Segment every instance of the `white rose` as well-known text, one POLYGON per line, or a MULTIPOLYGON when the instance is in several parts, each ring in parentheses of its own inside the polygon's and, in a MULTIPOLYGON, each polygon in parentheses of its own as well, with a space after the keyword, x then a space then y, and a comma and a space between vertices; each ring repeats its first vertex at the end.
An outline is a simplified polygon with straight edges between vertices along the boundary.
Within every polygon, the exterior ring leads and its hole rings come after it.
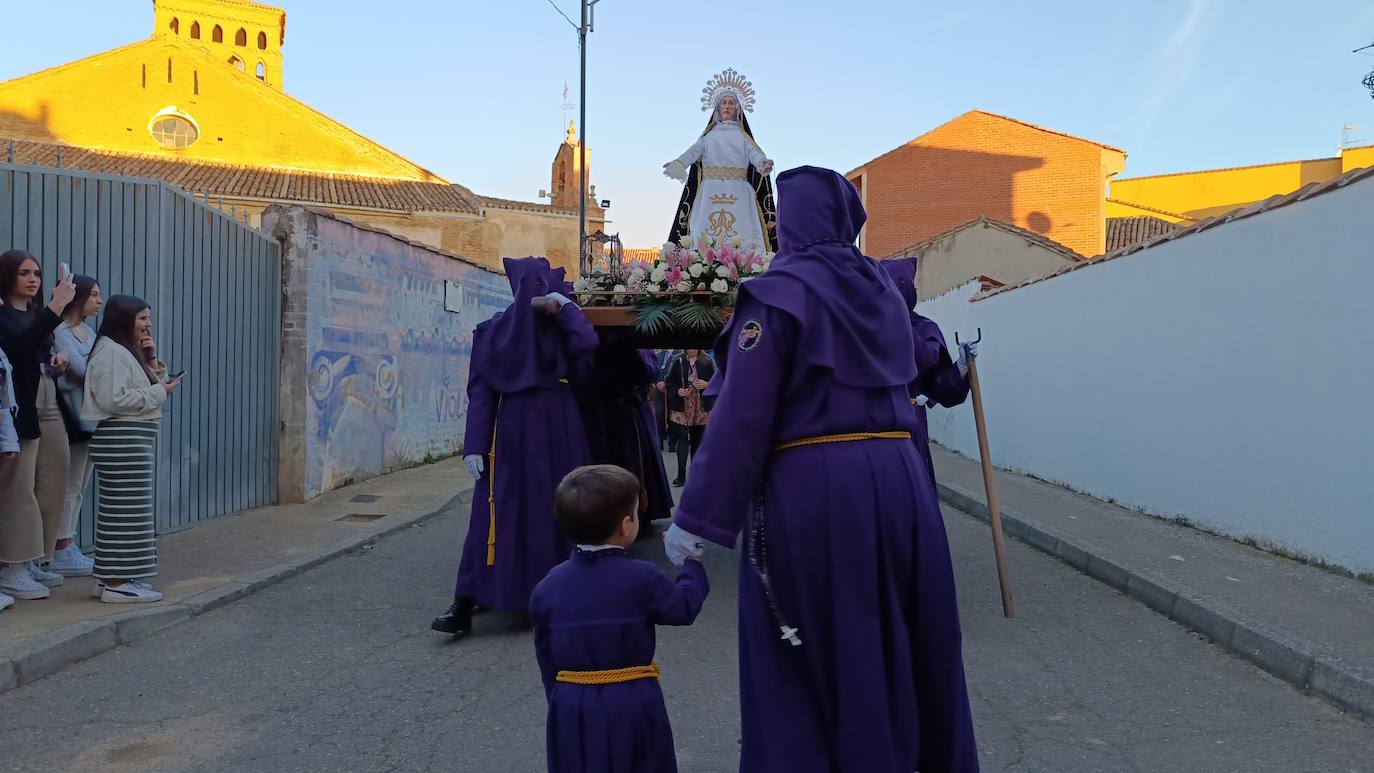
POLYGON ((690 282, 686 280, 682 280, 676 284, 675 288, 678 293, 686 293, 692 291, 692 286, 690 282))
POLYGON ((716 293, 724 293, 728 291, 729 287, 728 283, 723 279, 718 278, 711 283, 711 290, 716 293))
POLYGON ((660 285, 656 283, 652 283, 645 285, 644 290, 649 293, 656 293, 661 292, 662 289, 660 285))
POLYGON ((650 276, 651 281, 655 283, 662 283, 666 277, 667 269, 661 266, 654 269, 650 276))
POLYGON ((702 265, 698 263, 693 263, 689 268, 689 274, 694 278, 700 277, 704 269, 702 265))
POLYGON ((629 279, 631 283, 642 283, 645 277, 646 273, 643 268, 635 268, 630 272, 629 279))
POLYGON ((622 293, 627 292, 628 290, 627 286, 623 284, 618 284, 613 287, 613 292, 622 293))
POLYGON ((661 247, 661 255, 666 255, 671 253, 677 249, 677 245, 676 245, 671 242, 665 242, 661 247))
POLYGON ((660 261, 654 269, 659 270, 666 272, 670 268, 669 264, 665 261, 660 261))

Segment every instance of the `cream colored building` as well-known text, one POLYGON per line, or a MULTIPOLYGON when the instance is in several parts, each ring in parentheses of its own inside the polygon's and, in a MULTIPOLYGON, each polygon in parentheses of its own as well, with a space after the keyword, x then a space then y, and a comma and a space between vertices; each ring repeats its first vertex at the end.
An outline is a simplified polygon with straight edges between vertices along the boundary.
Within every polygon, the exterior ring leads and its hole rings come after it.
POLYGON ((921 299, 933 298, 976 278, 990 279, 992 284, 1010 285, 1048 275, 1066 266, 1084 261, 1083 256, 1039 234, 986 217, 980 217, 892 254, 887 259, 913 257, 917 259, 917 291, 921 299))

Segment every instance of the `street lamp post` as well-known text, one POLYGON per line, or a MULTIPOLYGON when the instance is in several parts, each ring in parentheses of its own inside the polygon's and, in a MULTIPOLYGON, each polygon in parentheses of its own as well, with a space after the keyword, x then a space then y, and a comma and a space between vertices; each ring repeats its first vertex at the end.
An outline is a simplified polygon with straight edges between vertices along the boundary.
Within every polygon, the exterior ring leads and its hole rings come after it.
POLYGON ((594 30, 594 6, 601 0, 580 0, 581 10, 581 23, 578 29, 580 57, 579 142, 579 236, 578 242, 579 256, 579 271, 584 270, 587 254, 586 239, 587 179, 586 156, 586 46, 588 33, 594 30))

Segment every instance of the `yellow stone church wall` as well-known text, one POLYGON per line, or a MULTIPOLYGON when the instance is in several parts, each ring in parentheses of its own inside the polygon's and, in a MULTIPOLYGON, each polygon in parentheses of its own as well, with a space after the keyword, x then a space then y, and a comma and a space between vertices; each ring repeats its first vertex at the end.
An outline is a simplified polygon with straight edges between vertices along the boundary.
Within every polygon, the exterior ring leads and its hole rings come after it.
POLYGON ((334 172, 401 179, 436 181, 440 178, 239 71, 188 41, 161 36, 0 85, 0 135, 117 151, 138 152, 185 159, 334 172), (164 150, 148 132, 155 115, 169 110, 190 118, 199 131, 199 140, 182 150, 164 150))

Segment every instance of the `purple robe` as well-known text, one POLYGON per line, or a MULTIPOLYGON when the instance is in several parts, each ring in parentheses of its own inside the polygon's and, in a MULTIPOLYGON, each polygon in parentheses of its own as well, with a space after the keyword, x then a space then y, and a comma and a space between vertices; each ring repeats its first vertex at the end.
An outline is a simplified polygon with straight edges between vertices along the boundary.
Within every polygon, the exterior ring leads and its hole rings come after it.
POLYGON ((825 770, 870 773, 977 771, 978 763, 964 676, 954 580, 946 535, 929 473, 911 442, 898 438, 819 444, 772 451, 777 443, 829 434, 917 430, 906 384, 915 376, 910 331, 890 280, 876 264, 849 246, 863 220, 855 191, 832 171, 805 169, 780 176, 779 232, 784 246, 774 263, 798 275, 827 260, 814 282, 770 286, 769 272, 743 286, 733 318, 717 344, 719 400, 674 521, 682 528, 724 546, 733 546, 742 529, 739 616, 742 737, 740 770, 755 773, 825 770), (826 298, 847 276, 871 283, 865 295, 826 298), (771 592, 766 593, 753 559, 763 547, 771 592), (781 622, 797 629, 798 647, 779 636, 781 622), (884 323, 878 330, 857 317, 865 312, 884 323), (807 251, 820 242, 829 245, 821 257, 807 251), (814 352, 818 342, 845 348, 814 352))
MULTIPOLYGON (((909 392, 913 400, 917 395, 924 395, 931 401, 948 409, 963 403, 969 392, 969 383, 966 376, 960 372, 951 356, 941 331, 934 321, 914 311, 917 300, 917 290, 915 286, 916 258, 884 260, 882 265, 893 279, 908 310, 912 329, 917 376, 909 385, 909 392)), ((929 438, 926 406, 915 406, 917 417, 917 428, 913 435, 913 441, 929 472, 933 485, 934 479, 933 461, 929 449, 929 438)))
POLYGON ((625 342, 605 340, 594 355, 578 364, 575 382, 590 447, 592 463, 617 465, 634 473, 641 483, 641 518, 647 521, 671 517, 672 495, 665 469, 654 413, 647 397, 648 389, 659 380, 657 365, 651 352, 648 357, 625 342))
POLYGON ((570 559, 554 568, 534 590, 530 603, 536 652, 548 701, 546 733, 549 773, 669 773, 677 769, 670 725, 659 681, 651 678, 606 685, 580 685, 555 681, 558 670, 593 671, 648 665, 655 659, 655 625, 689 625, 695 620, 710 589, 701 563, 688 560, 675 582, 651 564, 629 558, 622 548, 610 548, 596 551, 575 550, 570 559))
POLYGON ((455 597, 471 598, 484 608, 526 614, 532 588, 569 553, 570 545, 553 518, 553 493, 567 472, 590 461, 582 420, 572 389, 566 382, 569 364, 589 355, 597 345, 597 335, 581 310, 570 302, 552 317, 533 311, 529 299, 547 293, 548 265, 542 258, 505 262, 516 298, 511 307, 475 328, 468 385, 468 406, 464 453, 484 453, 485 469, 474 489, 470 523, 455 583, 455 597), (502 330, 501 322, 524 316, 517 324, 502 330), (511 357, 526 358, 528 362, 509 362, 511 357))

